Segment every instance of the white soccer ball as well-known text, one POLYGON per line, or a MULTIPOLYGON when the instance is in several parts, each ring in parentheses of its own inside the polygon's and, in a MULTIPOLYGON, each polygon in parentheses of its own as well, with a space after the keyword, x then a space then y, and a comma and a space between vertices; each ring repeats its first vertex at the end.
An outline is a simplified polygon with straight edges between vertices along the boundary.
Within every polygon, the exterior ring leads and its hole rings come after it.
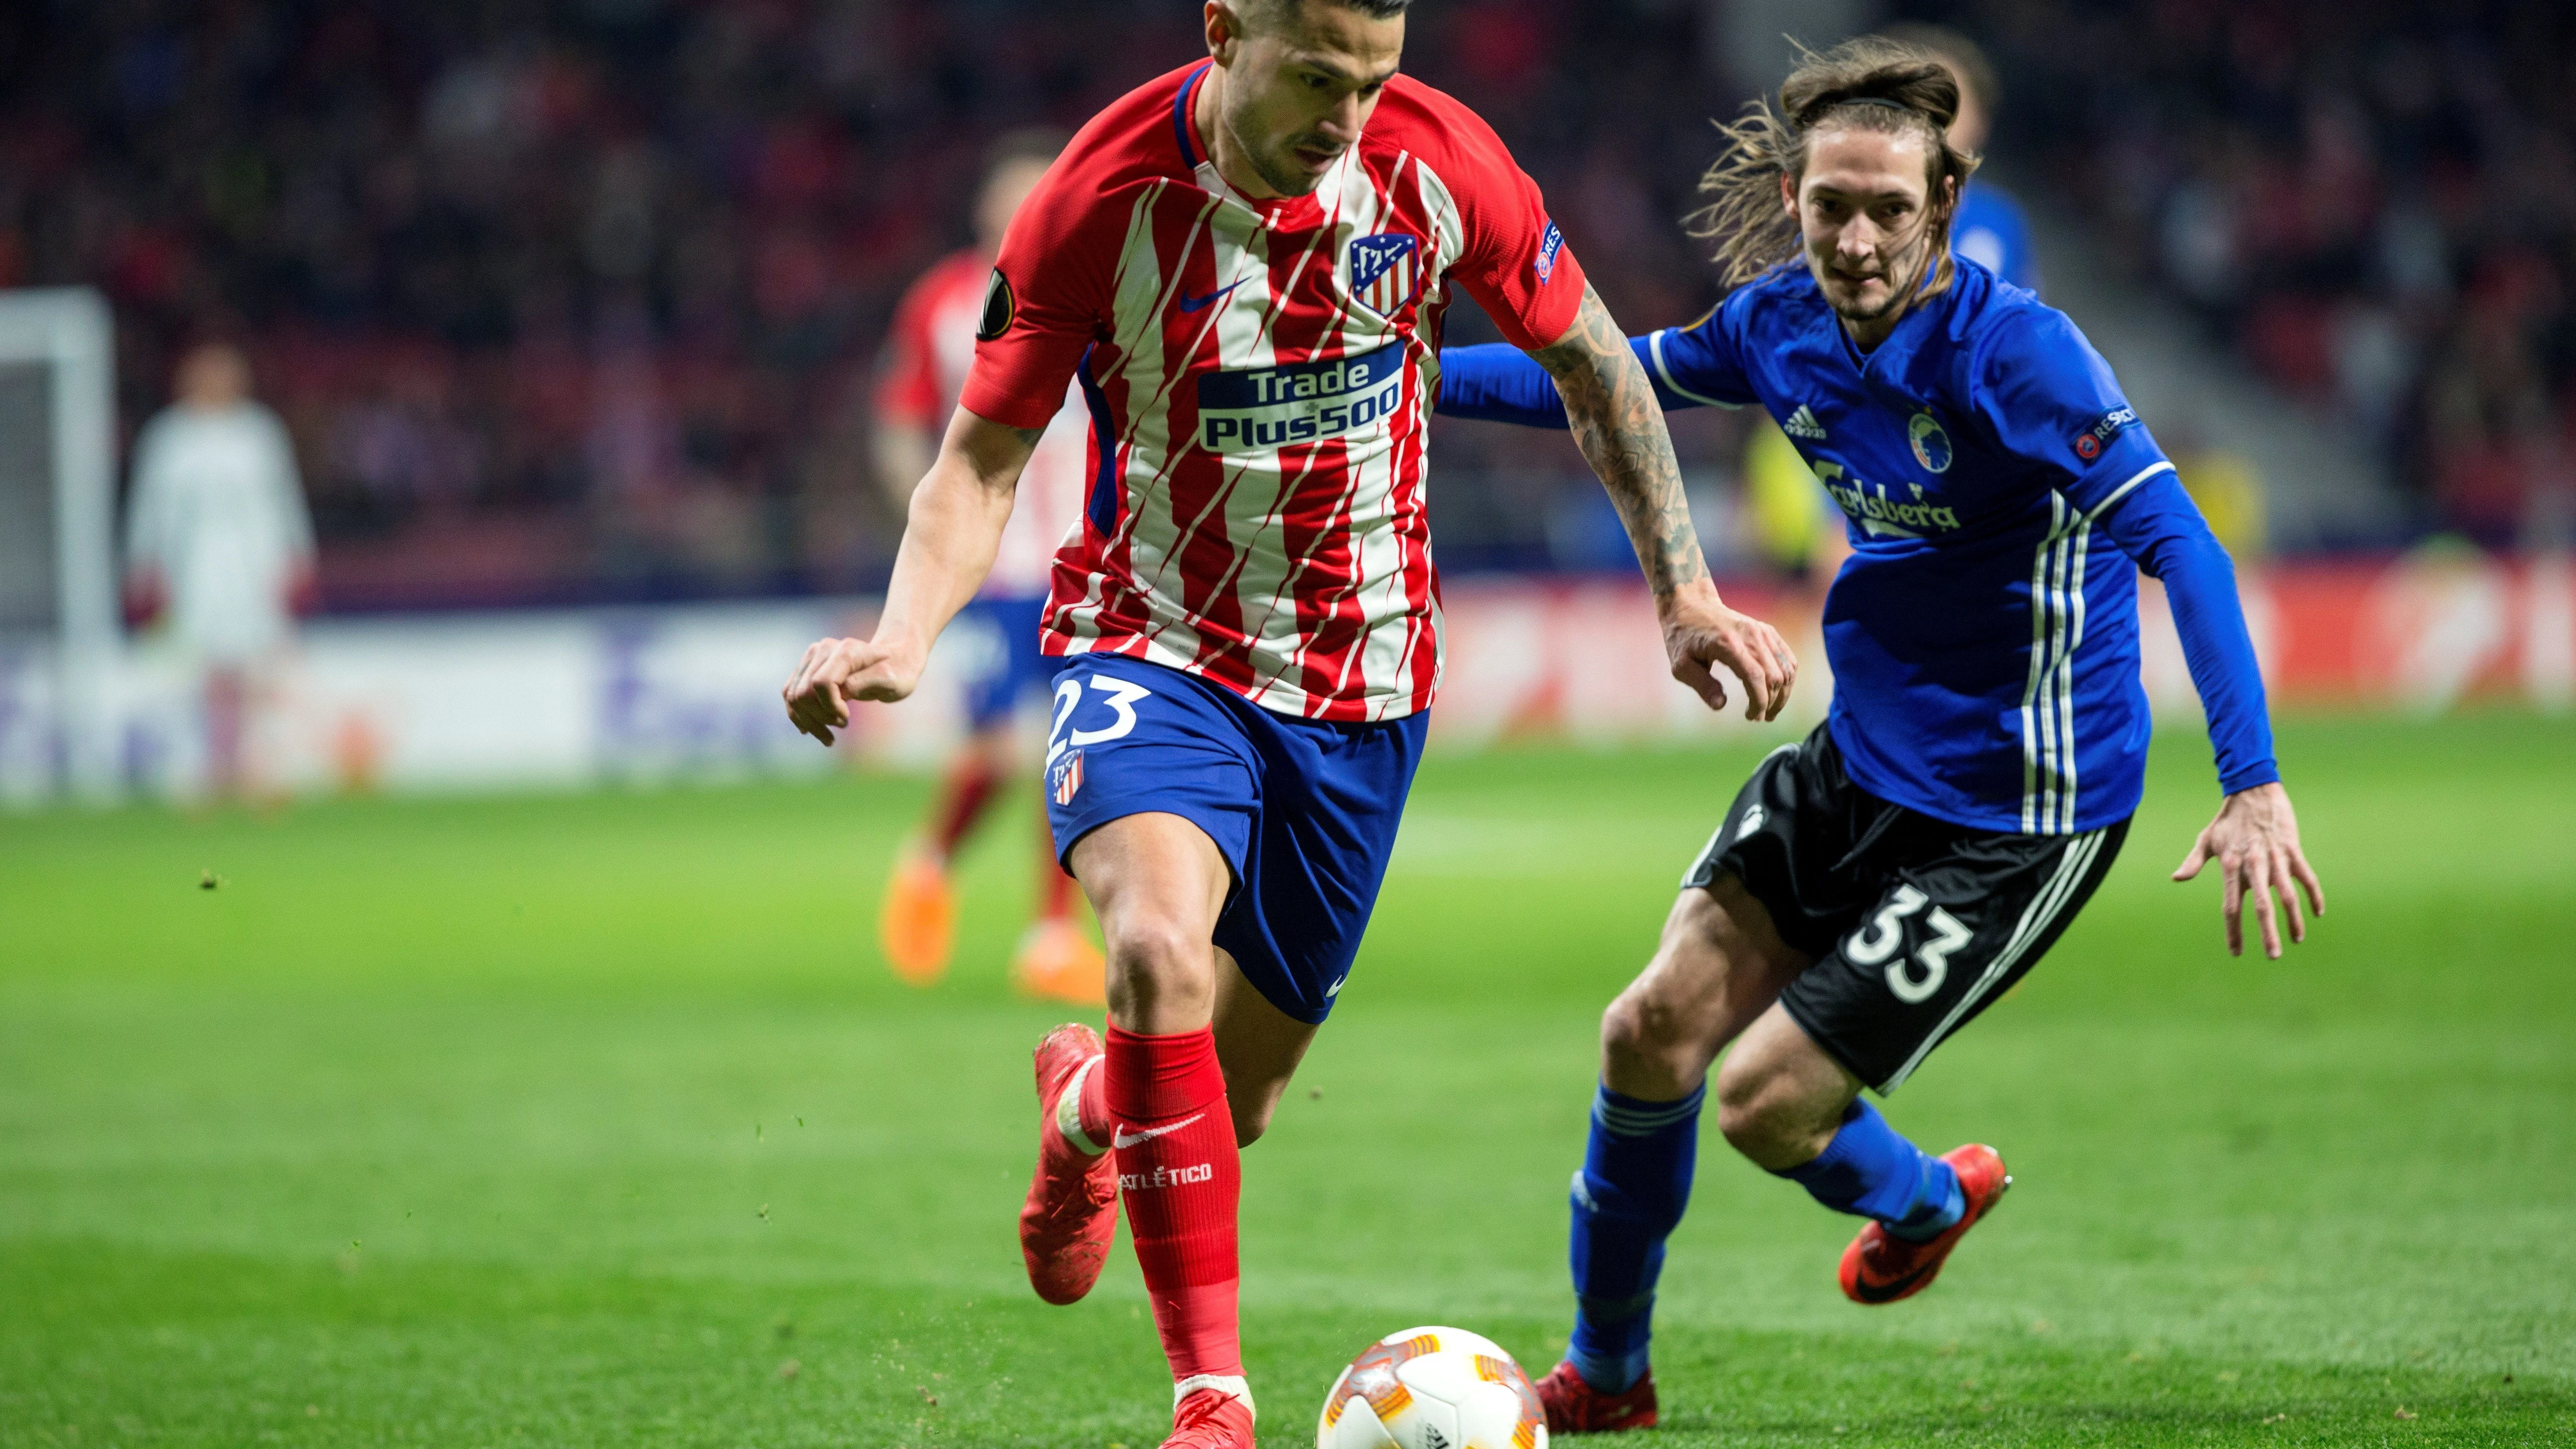
POLYGON ((1322 1411, 1317 1434, 1318 1449, 1545 1449, 1548 1439, 1543 1408, 1530 1379, 1508 1353, 1480 1335, 1449 1327, 1427 1326, 1393 1333, 1359 1354, 1337 1379, 1322 1411))

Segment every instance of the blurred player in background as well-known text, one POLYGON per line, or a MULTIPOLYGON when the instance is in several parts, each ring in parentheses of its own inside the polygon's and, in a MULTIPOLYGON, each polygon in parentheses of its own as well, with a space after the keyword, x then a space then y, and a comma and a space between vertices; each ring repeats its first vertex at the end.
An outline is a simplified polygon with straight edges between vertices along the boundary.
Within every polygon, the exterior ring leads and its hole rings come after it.
MULTIPOLYGON (((942 979, 952 952, 956 903, 950 868, 954 854, 1003 793, 1005 782, 1036 769, 1019 727, 1022 708, 1045 693, 1062 664, 1039 649, 1053 555, 1077 526, 1087 479, 1086 416, 1078 391, 1069 390, 1032 451, 984 587, 964 611, 966 737, 952 755, 923 833, 900 856, 881 907, 880 937, 889 965, 902 980, 923 987, 942 979)), ((937 456, 940 433, 955 410, 973 360, 987 284, 1011 218, 1063 147, 1062 133, 1033 130, 1004 135, 990 149, 975 214, 977 245, 944 259, 913 284, 895 313, 882 364, 873 424, 880 481, 905 501, 937 456)), ((1096 1006, 1102 1003, 1104 962, 1076 921, 1074 882, 1062 871, 1043 813, 1037 819, 1035 917, 1014 951, 1014 982, 1031 995, 1096 1006)))
POLYGON ((1727 698, 1712 663, 1743 679, 1752 717, 1776 715, 1795 674, 1786 644, 1718 599, 1691 528, 1677 463, 1650 385, 1529 181, 1487 124, 1450 98, 1398 75, 1406 0, 1208 0, 1205 60, 1146 83, 1091 121, 1019 212, 990 281, 974 368, 940 454, 917 491, 876 638, 818 641, 783 692, 798 725, 828 743, 854 699, 908 695, 932 642, 990 567, 1021 470, 1075 378, 1093 415, 1097 470, 1080 535, 1058 554, 1044 642, 1065 666, 1045 773, 1056 839, 1097 912, 1109 947, 1107 1043, 1078 1023, 1052 1032, 1036 1052, 1042 1149, 1020 1228, 1031 1284, 1052 1303, 1086 1295, 1105 1261, 1121 1194, 1174 1383, 1173 1447, 1252 1449, 1254 1417, 1237 1324, 1239 1148, 1257 1137, 1343 986, 1387 865, 1443 661, 1425 501, 1427 418, 1441 311, 1462 288, 1564 387, 1578 441, 1619 507, 1652 586, 1673 670, 1715 707, 1727 698))
MULTIPOLYGON (((2005 282, 2037 294, 2043 291, 2040 271, 2022 206, 2011 194, 1992 179, 1978 174, 1963 183, 1951 229, 1952 251, 1978 263, 2005 282)), ((1983 161, 2002 93, 1997 73, 1982 49, 1966 35, 1946 26, 1902 22, 1883 31, 1885 38, 1930 55, 1949 71, 1959 90, 1957 110, 1945 137, 1954 150, 1983 161)))
MULTIPOLYGON (((1739 1152, 1837 1210, 1869 1218, 1839 1265, 1845 1296, 1878 1305, 1918 1293, 2011 1182, 1993 1148, 1974 1143, 1933 1158, 1900 1135, 1859 1093, 1888 1094, 2044 955, 2110 869, 2141 796, 2150 722, 2140 678, 2137 570, 2162 578, 2206 712, 2224 801, 2175 876, 2221 862, 2226 941, 2241 951, 2243 905, 2252 901, 2268 955, 2306 935, 2299 894, 2324 907, 2274 761, 2263 689, 2228 559, 2100 357, 2068 319, 1948 246, 1955 204, 1976 159, 1946 142, 1959 94, 1949 70, 1926 52, 1874 37, 1806 57, 1767 105, 1726 129, 1732 147, 1706 175, 1695 234, 1715 238, 1731 295, 1702 322, 1636 339, 1668 406, 1761 404, 1780 423, 1848 519, 1851 553, 1829 594, 1825 629, 1836 689, 1827 724, 1762 762, 1685 876, 1655 958, 1605 1014, 1589 1151, 1573 1185, 1571 1258, 1579 1307, 1566 1358, 1539 1387, 1554 1428, 1578 1432, 1646 1427, 1658 1413, 1648 1354, 1654 1285, 1689 1192, 1708 1069, 1719 1053, 1720 1131, 1739 1152)), ((1445 352, 1442 411, 1538 424, 1562 421, 1554 381, 1509 348, 1445 352)))
POLYGON ((211 344, 188 353, 176 373, 177 400, 147 423, 136 441, 128 519, 127 616, 139 626, 166 616, 169 636, 201 678, 209 792, 216 799, 242 799, 273 785, 259 780, 261 741, 277 702, 278 674, 293 646, 295 617, 317 603, 313 530, 289 436, 274 413, 251 398, 248 361, 231 345, 211 344))

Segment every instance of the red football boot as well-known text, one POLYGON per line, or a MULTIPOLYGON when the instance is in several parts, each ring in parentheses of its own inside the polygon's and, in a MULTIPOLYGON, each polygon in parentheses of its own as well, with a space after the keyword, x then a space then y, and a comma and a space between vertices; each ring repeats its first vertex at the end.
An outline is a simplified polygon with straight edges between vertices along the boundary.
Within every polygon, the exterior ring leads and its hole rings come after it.
POLYGON ((1249 1402, 1221 1389, 1200 1389, 1185 1396, 1174 1409, 1172 1433, 1163 1442, 1162 1449, 1255 1449, 1254 1414, 1249 1402))
POLYGON ((1854 1302, 1866 1305, 1892 1303, 1929 1287, 1957 1242, 1998 1202, 2012 1183, 1998 1154, 1989 1146, 1970 1143, 1941 1156, 1958 1175, 1967 1206, 1960 1220, 1934 1239, 1918 1243, 1895 1237, 1874 1221, 1864 1226, 1842 1256, 1839 1274, 1842 1291, 1854 1302))
POLYGON ((1036 1293, 1049 1304, 1068 1305, 1088 1294, 1102 1270, 1116 1229, 1117 1175, 1106 1143, 1092 1144, 1102 1149, 1096 1156, 1082 1151, 1071 1138, 1080 1131, 1077 1096, 1084 1067, 1099 1071, 1105 1049, 1099 1036, 1086 1026, 1071 1022, 1050 1032, 1034 1051, 1034 1068, 1040 1111, 1040 1152, 1032 1184, 1018 1223, 1026 1270, 1036 1293))
POLYGON ((1535 1386, 1546 1413, 1550 1434, 1614 1432, 1652 1427, 1657 1423, 1658 1406, 1650 1369, 1621 1394, 1604 1394, 1584 1380, 1570 1362, 1561 1362, 1535 1386))

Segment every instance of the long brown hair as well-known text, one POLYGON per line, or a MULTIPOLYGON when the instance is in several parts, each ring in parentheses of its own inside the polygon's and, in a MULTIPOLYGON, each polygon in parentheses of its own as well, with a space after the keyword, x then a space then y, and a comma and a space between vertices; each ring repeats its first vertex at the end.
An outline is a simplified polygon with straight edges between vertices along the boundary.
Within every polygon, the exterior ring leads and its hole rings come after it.
POLYGON ((1934 269, 1927 294, 1946 288, 1953 276, 1948 238, 1960 191, 1979 164, 1979 157, 1951 147, 1944 136, 1959 107, 1958 82, 1947 65, 1927 50, 1871 35, 1849 40, 1818 53, 1799 46, 1800 61, 1780 87, 1776 112, 1766 99, 1750 102, 1736 121, 1718 127, 1728 147, 1703 175, 1697 189, 1711 200, 1684 219, 1690 236, 1716 241, 1722 285, 1730 290, 1800 256, 1800 231, 1781 199, 1781 176, 1787 176, 1793 194, 1803 179, 1810 139, 1817 131, 1834 127, 1923 136, 1927 155, 1926 225, 1932 230, 1934 269), (1945 198, 1944 180, 1957 183, 1945 198))

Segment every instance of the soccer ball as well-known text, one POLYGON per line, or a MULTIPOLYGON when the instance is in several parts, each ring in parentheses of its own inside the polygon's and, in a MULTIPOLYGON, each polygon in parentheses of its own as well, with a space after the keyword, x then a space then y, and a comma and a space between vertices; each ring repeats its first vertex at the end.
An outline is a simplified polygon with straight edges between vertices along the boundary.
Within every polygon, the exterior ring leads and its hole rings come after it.
POLYGON ((1548 1439, 1543 1407, 1528 1377, 1508 1353, 1485 1337, 1454 1328, 1428 1325, 1391 1334, 1359 1354, 1337 1379, 1324 1405, 1318 1428, 1317 1449, 1545 1449, 1548 1439))

